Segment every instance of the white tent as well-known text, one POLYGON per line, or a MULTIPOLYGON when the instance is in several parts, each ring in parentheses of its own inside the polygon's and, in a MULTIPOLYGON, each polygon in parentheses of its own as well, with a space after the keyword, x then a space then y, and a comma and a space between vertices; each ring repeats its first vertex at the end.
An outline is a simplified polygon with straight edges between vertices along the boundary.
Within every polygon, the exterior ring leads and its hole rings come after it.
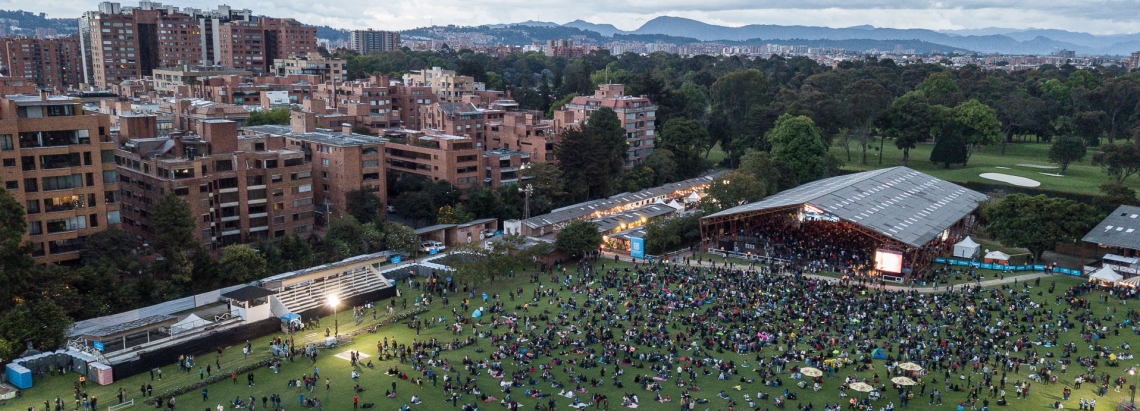
POLYGON ((1119 282, 1123 279, 1123 276, 1117 273, 1109 267, 1102 267, 1102 268, 1090 276, 1090 280, 1097 280, 1114 283, 1119 282))
POLYGON ((1011 256, 1001 251, 996 250, 987 253, 984 257, 985 260, 993 260, 1008 261, 1011 256))
POLYGON ((695 191, 688 196, 687 201, 690 202, 698 202, 700 199, 700 197, 695 191))
POLYGON ((171 326, 171 333, 175 334, 203 326, 212 323, 193 314, 190 314, 189 316, 171 326))
POLYGON ((976 243, 968 236, 954 246, 953 256, 956 257, 972 259, 977 257, 980 249, 980 244, 976 243))
POLYGON ((677 210, 683 210, 685 206, 680 205, 676 200, 671 200, 667 205, 677 210))
POLYGON ((1121 284, 1124 284, 1134 286, 1140 286, 1140 276, 1134 276, 1134 277, 1121 281, 1121 284))
POLYGON ((665 205, 666 203, 664 199, 665 198, 657 198, 654 202, 653 204, 658 204, 665 205))

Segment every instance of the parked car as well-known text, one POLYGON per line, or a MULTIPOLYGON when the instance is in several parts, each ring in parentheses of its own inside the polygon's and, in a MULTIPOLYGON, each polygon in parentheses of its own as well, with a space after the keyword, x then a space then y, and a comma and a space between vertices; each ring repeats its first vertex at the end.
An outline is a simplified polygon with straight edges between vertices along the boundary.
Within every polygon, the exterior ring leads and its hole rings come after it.
POLYGON ((446 246, 442 243, 437 241, 433 241, 429 240, 430 241, 422 241, 420 251, 427 253, 434 249, 438 252, 446 249, 446 246))

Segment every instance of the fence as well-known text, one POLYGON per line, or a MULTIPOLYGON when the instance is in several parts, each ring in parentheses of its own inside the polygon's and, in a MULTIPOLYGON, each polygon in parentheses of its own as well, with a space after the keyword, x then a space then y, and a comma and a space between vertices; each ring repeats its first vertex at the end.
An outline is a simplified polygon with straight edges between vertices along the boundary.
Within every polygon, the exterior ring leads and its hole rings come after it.
POLYGON ((116 411, 127 408, 135 404, 135 399, 129 399, 120 404, 112 405, 108 407, 108 411, 116 411))
POLYGON ((1003 271, 1011 271, 1015 272, 1026 271, 1040 271, 1050 273, 1056 273, 1077 276, 1083 275, 1080 270, 1069 269, 1058 267, 1053 267, 1039 264, 1033 265, 1007 265, 992 263, 985 263, 976 261, 942 258, 935 258, 935 262, 951 266, 961 266, 1003 271))
POLYGON ((753 254, 741 253, 733 251, 726 251, 710 247, 708 250, 708 254, 716 255, 725 258, 730 257, 759 262, 771 264, 780 263, 787 263, 789 260, 772 257, 753 254))

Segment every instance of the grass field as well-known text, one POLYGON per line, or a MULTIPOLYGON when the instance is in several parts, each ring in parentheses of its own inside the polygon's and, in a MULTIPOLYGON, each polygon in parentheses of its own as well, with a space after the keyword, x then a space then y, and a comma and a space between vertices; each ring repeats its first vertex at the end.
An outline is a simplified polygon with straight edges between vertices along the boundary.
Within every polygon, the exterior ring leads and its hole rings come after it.
MULTIPOLYGON (((306 398, 313 396, 322 399, 325 410, 352 410, 353 384, 358 383, 367 390, 360 394, 360 403, 376 403, 376 410, 395 410, 408 403, 412 410, 453 409, 442 389, 425 380, 423 388, 383 374, 388 367, 396 367, 414 377, 420 376, 410 365, 392 361, 377 361, 375 345, 384 337, 406 343, 436 338, 445 342, 457 338, 444 326, 423 329, 419 335, 401 323, 381 328, 377 334, 363 333, 349 345, 321 351, 315 366, 319 367, 321 380, 329 378, 332 390, 326 391, 322 380, 313 393, 303 392, 306 398), (376 368, 351 367, 348 361, 335 356, 350 350, 369 355, 363 361, 372 360, 376 368), (383 396, 393 381, 397 381, 397 397, 393 399, 383 396), (424 399, 421 405, 409 404, 412 394, 424 399), (362 375, 358 381, 350 380, 350 374, 354 369, 362 375)), ((265 368, 255 371, 257 385, 249 387, 242 375, 236 385, 227 380, 209 386, 209 401, 203 401, 198 390, 177 397, 177 409, 214 411, 218 403, 227 404, 237 397, 255 397, 261 410, 260 397, 272 394, 283 395, 285 410, 298 410, 298 389, 287 387, 287 380, 312 374, 314 365, 300 357, 296 363, 285 363, 278 375, 265 368)), ((831 403, 847 403, 836 394, 843 377, 853 374, 869 378, 877 372, 882 377, 882 361, 875 361, 877 371, 857 372, 846 367, 826 382, 820 392, 797 388, 786 372, 782 376, 786 384, 778 388, 766 387, 758 383, 741 383, 736 379, 718 380, 716 375, 698 376, 696 381, 702 389, 693 396, 710 400, 707 404, 698 405, 698 409, 723 410, 728 407, 715 395, 723 389, 745 409, 744 394, 755 396, 760 391, 776 396, 787 389, 798 394, 798 400, 789 402, 786 408, 791 409, 798 403, 814 405, 816 411, 831 403), (733 388, 742 384, 740 392, 733 388)), ((181 373, 172 365, 164 368, 164 380, 152 382, 147 374, 127 378, 107 387, 100 387, 88 382, 88 392, 99 398, 100 408, 113 404, 116 389, 125 387, 128 398, 139 398, 139 384, 152 383, 156 394, 178 387, 192 384, 198 380, 197 371, 181 373)), ((635 392, 641 399, 641 409, 675 409, 681 392, 671 381, 663 381, 661 395, 673 396, 674 402, 665 405, 653 402, 653 393, 641 390, 632 380, 634 374, 653 372, 626 366, 625 389, 619 389, 609 384, 609 373, 605 374, 606 385, 588 390, 609 396, 611 409, 621 409, 620 400, 624 392, 635 392)), ((64 377, 49 377, 40 381, 21 398, 0 409, 24 410, 33 406, 40 411, 44 401, 58 397, 71 400, 71 386, 77 375, 70 374, 64 377)), ((1034 394, 1027 400, 1014 400, 1012 386, 1007 389, 1011 405, 1003 409, 1029 410, 1042 409, 1059 399, 1062 388, 1070 386, 1073 371, 1068 376, 1062 375, 1058 385, 1034 384, 1034 394)), ((227 347, 220 359, 227 374, 232 367, 269 357, 268 340, 283 333, 254 340, 255 355, 243 361, 240 347, 227 347)), ((518 275, 514 278, 485 285, 474 292, 478 296, 481 292, 506 294, 507 290, 519 287, 526 296, 539 284, 529 283, 530 275, 518 275)), ((911 405, 918 409, 954 409, 965 393, 945 392, 942 406, 928 406, 925 397, 915 399, 911 405)), ((474 346, 458 350, 442 352, 442 357, 457 365, 466 355, 477 360, 488 355, 476 353, 474 346)), ((485 372, 475 378, 486 394, 501 397, 496 380, 485 372)), ((1055 280, 1058 294, 1082 279, 1058 276, 1044 279, 1041 288, 1055 280)), ((1085 384, 1064 406, 1076 410, 1077 397, 1093 398, 1093 384, 1085 384)), ((719 360, 754 363, 754 355, 743 355, 727 352, 714 354, 719 360)), ((1096 397, 1101 409, 1107 409, 1128 393, 1115 393, 1110 389, 1107 397, 1096 397)), ((499 403, 478 403, 472 395, 465 395, 458 404, 475 403, 481 410, 503 410, 499 403)), ((514 390, 514 397, 522 403, 520 409, 533 410, 536 400, 521 394, 528 387, 514 390)), ((1108 344, 1117 345, 1125 341, 1140 342, 1128 329, 1122 329, 1120 337, 1109 337, 1108 344)), ((349 312, 339 314, 341 334, 356 328, 349 312)), ((427 316, 451 315, 451 309, 442 307, 441 299, 437 298, 427 316)), ((873 404, 877 410, 891 402, 900 407, 893 391, 889 390, 883 399, 873 404)), ((1106 305, 1093 295, 1087 297, 1095 314, 1104 313, 1106 305)), ((1044 305, 1043 309, 1055 309, 1053 293, 1033 298, 1044 305)), ((1114 304, 1121 313, 1140 308, 1140 302, 1133 300, 1126 305, 1114 304)), ((556 314, 559 308, 541 299, 536 307, 556 314)), ((1080 341, 1076 330, 1063 334, 1061 342, 1080 341)), ((1009 381, 1024 380, 1030 372, 1023 366, 1020 374, 1011 374, 1009 381)), ((216 354, 198 356, 198 364, 214 363, 216 354)), ((555 396, 559 410, 566 410, 570 400, 555 396)), ((560 367, 553 367, 557 380, 565 381, 567 376, 560 367)), ((559 287, 546 276, 538 276, 545 287, 559 287)), ((777 409, 770 400, 758 403, 759 409, 777 409)), ((630 263, 606 261, 607 267, 629 267, 630 263)), ((929 386, 943 391, 942 375, 934 374, 939 382, 929 386)), ((537 386, 545 392, 559 392, 541 381, 537 386)), ((566 299, 583 297, 562 290, 559 295, 566 299)), ((588 376, 597 376, 599 369, 580 369, 588 376)), ((1119 375, 1123 368, 1103 368, 1114 376, 1119 375)), ((1036 347, 1043 352, 1061 353, 1058 348, 1036 347)), ((756 374, 744 368, 741 375, 751 379, 756 374)), ((1081 355, 1090 355, 1084 344, 1078 343, 1081 355)), ((516 369, 515 365, 503 362, 508 374, 516 369)), ((478 297, 472 300, 472 306, 484 305, 478 297)), ((551 358, 539 358, 536 362, 550 364, 551 358)), ((479 346, 489 349, 490 341, 480 341, 479 346)), ((330 319, 323 319, 322 328, 333 323, 330 319)), ((404 296, 419 294, 404 288, 404 296)), ((154 408, 145 404, 127 409, 154 408)), ((450 295, 453 305, 462 297, 450 295)), ((504 302, 509 308, 520 302, 504 302)), ((644 352, 657 352, 644 346, 644 352)), ((575 356, 561 356, 562 361, 575 356)), ((590 401, 588 393, 581 400, 590 401)), ((851 392, 859 399, 863 394, 851 392)), ((372 322, 369 317, 362 327, 372 322)), ((803 344, 798 349, 811 349, 803 344)), ((294 337, 301 340, 303 332, 294 337)))
MULTIPOLYGON (((1052 145, 1044 143, 1020 143, 1008 145, 1004 156, 1000 154, 1000 145, 986 147, 971 156, 966 166, 952 165, 948 170, 929 161, 932 144, 922 144, 910 151, 909 167, 949 181, 962 183, 971 181, 992 184, 1006 184, 978 177, 983 173, 1000 173, 1029 178, 1040 182, 1039 189, 1088 194, 1100 194, 1098 186, 1110 182, 1099 167, 1089 163, 1095 148, 1090 148, 1085 160, 1071 164, 1063 177, 1048 176, 1039 173, 1060 173, 1059 169, 1042 169, 1018 166, 1018 164, 1056 165, 1048 162, 1048 151, 1052 145)), ((841 139, 837 139, 829 152, 845 162, 843 169, 862 171, 902 165, 902 151, 896 148, 891 140, 885 141, 881 166, 879 162, 878 141, 868 148, 866 165, 859 165, 860 149, 853 140, 850 147, 851 156, 849 161, 841 139)), ((1140 191, 1140 178, 1131 178, 1124 183, 1129 187, 1140 191)))

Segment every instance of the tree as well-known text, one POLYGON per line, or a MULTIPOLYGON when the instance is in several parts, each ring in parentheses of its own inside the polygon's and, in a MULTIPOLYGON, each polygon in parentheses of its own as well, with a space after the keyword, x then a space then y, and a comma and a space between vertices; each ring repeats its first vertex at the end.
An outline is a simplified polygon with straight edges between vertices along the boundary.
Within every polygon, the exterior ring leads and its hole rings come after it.
POLYGON ((940 163, 944 164, 944 168, 949 168, 951 164, 965 164, 968 159, 968 150, 965 138, 956 130, 949 131, 944 129, 945 133, 936 142, 930 154, 930 161, 936 164, 940 163))
POLYGON ((891 102, 890 96, 884 87, 872 80, 865 79, 854 82, 843 88, 842 97, 844 110, 849 117, 849 122, 859 141, 862 150, 859 164, 866 164, 866 154, 867 148, 875 122, 885 113, 891 102))
POLYGON ((414 191, 412 192, 405 192, 392 200, 392 202, 399 215, 412 221, 416 224, 426 221, 435 221, 435 209, 430 206, 432 203, 430 195, 422 191, 414 191))
POLYGON ((346 208, 347 212, 361 222, 370 222, 383 214, 385 205, 374 193, 361 189, 359 190, 353 190, 346 193, 346 208))
POLYGON ((762 110, 768 99, 768 81, 761 71, 754 69, 749 69, 726 74, 716 79, 709 91, 712 102, 711 116, 709 130, 711 136, 710 147, 718 141, 726 151, 731 151, 733 159, 741 156, 752 144, 741 144, 737 141, 750 138, 757 139, 767 130, 761 127, 748 127, 755 124, 755 114, 762 110))
POLYGON ((975 99, 971 99, 954 107, 952 112, 954 122, 965 141, 967 149, 966 158, 961 164, 966 164, 972 152, 981 147, 991 145, 1001 137, 1001 126, 993 109, 975 99))
POLYGON ((86 264, 95 264, 101 262, 108 262, 121 268, 134 262, 138 245, 134 236, 116 228, 112 228, 87 236, 84 247, 80 254, 82 261, 86 264))
POLYGON ((679 180, 681 176, 681 168, 674 159, 674 153, 666 149, 657 148, 644 159, 641 165, 653 171, 653 180, 649 187, 658 186, 679 180))
POLYGON ((700 202, 707 216, 717 212, 761 199, 766 195, 765 184, 761 183, 757 178, 750 174, 737 170, 728 172, 719 178, 713 180, 706 191, 707 197, 700 202))
POLYGON ((800 185, 794 172, 783 159, 775 158, 768 152, 752 150, 741 157, 741 164, 737 171, 750 174, 761 186, 765 187, 765 195, 770 195, 800 185))
POLYGON ((286 125, 290 123, 291 117, 290 109, 283 107, 279 107, 264 111, 250 111, 248 118, 244 121, 244 125, 251 126, 272 124, 281 125, 286 125))
POLYGON ((1104 214, 1110 213, 1122 205, 1136 206, 1140 205, 1140 200, 1138 200, 1135 190, 1118 184, 1104 184, 1099 187, 1102 195, 1093 199, 1093 204, 1104 214))
POLYGON ((245 283, 266 277, 269 273, 268 272, 266 260, 260 255, 258 251, 245 244, 229 245, 223 251, 222 257, 219 262, 220 273, 227 282, 245 283))
POLYGON ((0 307, 10 306, 13 298, 22 294, 27 285, 28 271, 35 263, 31 257, 32 247, 30 242, 24 242, 23 237, 27 231, 27 225, 24 208, 8 190, 0 188, 0 279, 3 285, 0 289, 0 307))
POLYGON ((580 201, 602 197, 608 195, 617 182, 623 168, 627 145, 620 122, 613 110, 603 106, 592 113, 584 126, 577 128, 571 127, 561 132, 561 142, 555 146, 555 154, 559 161, 562 177, 573 198, 580 201))
POLYGON ((596 251, 602 243, 602 237, 596 224, 592 222, 584 220, 579 220, 568 224, 561 229, 556 235, 556 239, 555 243, 558 248, 568 253, 575 258, 580 257, 587 253, 596 251))
POLYGON ((785 114, 778 119, 774 128, 767 133, 765 138, 771 145, 771 152, 773 156, 786 162, 795 174, 797 181, 802 183, 816 180, 827 176, 826 157, 826 148, 823 143, 821 134, 809 117, 785 114))
POLYGON ((1070 136, 1066 136, 1056 140, 1049 151, 1049 161, 1060 164, 1062 175, 1066 171, 1068 166, 1073 162, 1082 160, 1086 156, 1087 150, 1084 141, 1079 138, 1070 136))
POLYGON ((384 238, 385 244, 388 250, 398 252, 407 255, 412 255, 418 250, 420 242, 419 238, 411 227, 406 225, 392 222, 385 223, 385 234, 384 238))
POLYGON ((51 299, 41 298, 34 301, 22 301, 0 315, 0 340, 17 343, 15 344, 3 344, 9 352, 0 352, 0 358, 10 359, 15 357, 23 347, 20 343, 30 340, 35 348, 42 351, 51 351, 63 346, 66 341, 67 331, 73 322, 51 299))
POLYGON ((495 190, 488 188, 479 188, 472 191, 468 194, 467 208, 475 218, 500 218, 503 214, 505 208, 501 198, 495 190))
POLYGON ((188 203, 171 192, 162 197, 155 203, 151 217, 151 222, 156 234, 153 246, 164 258, 162 266, 177 283, 185 283, 190 280, 191 268, 185 252, 200 248, 194 236, 196 221, 188 203))
POLYGON ((468 211, 462 206, 456 206, 444 205, 442 208, 441 206, 436 214, 436 224, 458 224, 473 220, 474 219, 468 211))
POLYGON ((1039 261, 1043 252, 1051 249, 1059 242, 1075 243, 1090 229, 1098 223, 1101 217, 1096 209, 1089 205, 1062 198, 1051 198, 1043 195, 1033 196, 1018 193, 1007 196, 1002 200, 983 208, 983 216, 986 222, 986 229, 1005 245, 1025 248, 1030 251, 1035 261, 1039 261))
POLYGON ((915 148, 918 142, 926 141, 931 135, 931 118, 933 114, 927 98, 920 92, 909 92, 893 100, 888 115, 890 127, 890 132, 895 138, 895 144, 898 149, 903 150, 903 157, 902 161, 904 166, 909 166, 909 150, 915 148))
POLYGON ((1094 164, 1099 164, 1105 174, 1112 178, 1114 183, 1118 185, 1122 185, 1126 179, 1140 171, 1140 149, 1135 142, 1124 142, 1123 143, 1111 144, 1102 146, 1098 152, 1094 154, 1093 159, 1094 164))
POLYGON ((655 142, 655 153, 660 150, 667 150, 672 152, 675 161, 683 176, 690 177, 698 175, 707 168, 702 154, 707 151, 710 144, 710 137, 708 131, 701 125, 699 121, 690 119, 674 118, 665 123, 659 137, 655 142))

